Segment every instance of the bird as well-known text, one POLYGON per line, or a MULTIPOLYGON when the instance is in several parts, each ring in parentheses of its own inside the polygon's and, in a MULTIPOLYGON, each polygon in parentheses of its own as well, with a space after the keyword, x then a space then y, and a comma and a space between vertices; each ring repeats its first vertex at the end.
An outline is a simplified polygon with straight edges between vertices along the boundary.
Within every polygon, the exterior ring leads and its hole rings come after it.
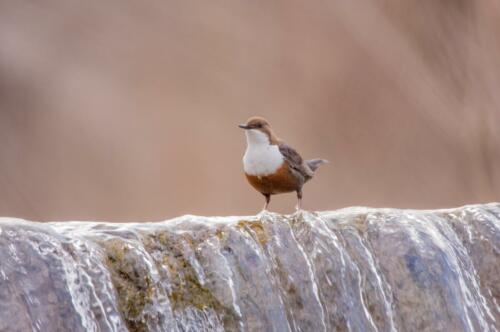
POLYGON ((243 159, 243 166, 245 175, 250 185, 265 197, 265 203, 263 211, 267 211, 272 195, 292 192, 296 191, 297 199, 296 211, 302 210, 302 189, 304 184, 308 181, 312 179, 319 166, 329 162, 324 159, 314 159, 304 161, 300 154, 292 147, 277 137, 270 124, 267 120, 262 117, 255 116, 248 119, 246 123, 237 125, 241 128, 245 130, 247 146, 243 159))

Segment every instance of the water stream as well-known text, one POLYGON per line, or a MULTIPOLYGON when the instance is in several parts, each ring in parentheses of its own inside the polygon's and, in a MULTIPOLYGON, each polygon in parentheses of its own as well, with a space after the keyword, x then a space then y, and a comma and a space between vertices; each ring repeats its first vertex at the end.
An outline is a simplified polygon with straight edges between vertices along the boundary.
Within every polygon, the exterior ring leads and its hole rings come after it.
POLYGON ((500 331, 500 204, 485 204, 448 210, 426 211, 356 208, 316 213, 305 212, 288 216, 266 213, 250 217, 209 217, 187 216, 163 222, 122 224, 95 222, 66 222, 38 223, 8 218, 0 218, 0 331, 347 331, 500 331))

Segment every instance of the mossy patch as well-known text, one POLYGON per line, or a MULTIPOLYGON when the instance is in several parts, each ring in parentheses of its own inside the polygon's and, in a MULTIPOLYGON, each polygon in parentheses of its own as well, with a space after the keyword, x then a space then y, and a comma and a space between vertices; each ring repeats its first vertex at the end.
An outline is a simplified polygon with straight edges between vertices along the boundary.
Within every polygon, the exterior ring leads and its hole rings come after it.
POLYGON ((217 298, 209 288, 203 285, 198 274, 190 260, 198 260, 197 249, 200 243, 206 240, 211 236, 224 237, 223 231, 217 234, 213 233, 198 234, 196 239, 192 237, 189 233, 177 234, 163 231, 148 235, 148 237, 143 239, 146 250, 151 253, 155 252, 154 256, 159 258, 158 264, 168 269, 168 277, 170 284, 169 296, 174 314, 184 312, 184 309, 190 307, 199 310, 212 309, 223 323, 226 329, 231 330, 236 327, 236 316, 232 309, 225 307, 217 298))
POLYGON ((262 245, 266 245, 268 241, 268 238, 263 227, 262 222, 258 221, 250 221, 242 220, 237 223, 236 227, 249 233, 257 241, 262 245))
POLYGON ((219 239, 217 240, 222 240, 226 238, 227 234, 221 229, 217 229, 215 233, 215 236, 219 239))
POLYGON ((147 327, 143 316, 143 312, 146 305, 152 302, 154 290, 153 284, 149 275, 141 275, 134 264, 135 260, 130 258, 130 248, 122 241, 115 239, 103 243, 106 254, 106 263, 109 269, 113 283, 118 295, 118 309, 122 314, 129 330, 130 331, 138 332, 147 331, 147 327))

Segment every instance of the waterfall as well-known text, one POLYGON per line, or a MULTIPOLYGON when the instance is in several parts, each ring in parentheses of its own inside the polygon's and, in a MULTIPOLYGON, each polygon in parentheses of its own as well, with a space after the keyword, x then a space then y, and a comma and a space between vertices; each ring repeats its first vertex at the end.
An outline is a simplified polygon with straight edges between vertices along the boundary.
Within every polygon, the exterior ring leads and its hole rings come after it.
POLYGON ((10 218, 0 218, 0 331, 329 331, 500 331, 500 204, 493 203, 446 210, 425 211, 386 209, 352 208, 329 212, 302 212, 291 215, 281 215, 268 212, 249 217, 212 217, 186 216, 164 222, 138 223, 62 222, 39 223, 10 218))

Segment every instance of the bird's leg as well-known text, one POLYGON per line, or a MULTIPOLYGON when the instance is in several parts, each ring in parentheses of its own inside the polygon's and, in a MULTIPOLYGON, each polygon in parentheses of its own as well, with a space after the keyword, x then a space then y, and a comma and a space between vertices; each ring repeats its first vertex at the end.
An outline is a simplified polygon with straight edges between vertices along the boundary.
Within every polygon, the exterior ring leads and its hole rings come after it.
POLYGON ((297 202, 296 211, 298 211, 302 210, 302 190, 301 188, 297 190, 297 202))
POLYGON ((264 206, 263 211, 267 211, 267 209, 271 199, 271 195, 269 194, 263 194, 265 197, 265 201, 266 201, 264 206))

